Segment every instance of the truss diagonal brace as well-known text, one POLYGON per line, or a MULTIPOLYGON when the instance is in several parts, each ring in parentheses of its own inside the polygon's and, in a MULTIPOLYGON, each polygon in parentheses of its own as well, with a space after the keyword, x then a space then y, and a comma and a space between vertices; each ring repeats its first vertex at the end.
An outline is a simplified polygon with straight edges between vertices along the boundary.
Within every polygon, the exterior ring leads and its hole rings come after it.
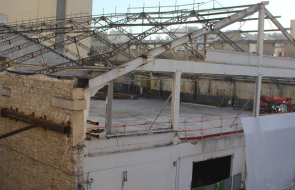
POLYGON ((33 125, 29 125, 25 127, 18 129, 12 131, 4 134, 2 135, 0 135, 0 139, 3 139, 8 137, 19 133, 36 127, 38 126, 35 124, 31 124, 33 125))
POLYGON ((278 28, 285 36, 295 47, 295 40, 286 30, 277 20, 265 7, 265 13, 269 18, 278 28))
POLYGON ((237 51, 239 52, 243 52, 245 51, 241 48, 234 42, 222 32, 219 30, 218 30, 213 31, 217 34, 227 43, 237 51))
MULTIPOLYGON (((189 50, 195 57, 202 59, 204 59, 203 55, 198 52, 199 51, 194 50, 192 42, 191 43, 191 47, 187 44, 186 43, 184 44, 185 48, 189 50)), ((165 26, 166 25, 162 25, 161 28, 161 30, 172 38, 174 40, 179 38, 173 33, 168 30, 165 26)), ((183 14, 181 15, 180 16, 179 22, 180 21, 185 20, 192 14, 186 15, 187 14, 183 14)), ((148 19, 150 23, 154 22, 158 24, 158 22, 154 19, 149 16, 147 17, 150 19, 148 19)), ((191 37, 190 35, 189 37, 191 37)))

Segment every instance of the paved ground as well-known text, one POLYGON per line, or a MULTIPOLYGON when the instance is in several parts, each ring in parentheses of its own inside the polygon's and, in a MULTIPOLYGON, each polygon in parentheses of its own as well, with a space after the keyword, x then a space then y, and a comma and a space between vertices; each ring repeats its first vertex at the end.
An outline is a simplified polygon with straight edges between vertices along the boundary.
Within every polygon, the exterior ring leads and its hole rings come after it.
MULTIPOLYGON (((185 103, 180 103, 180 131, 185 129, 190 130, 185 134, 183 131, 179 136, 197 136, 202 135, 201 131, 194 131, 196 130, 212 128, 208 130, 203 130, 203 135, 222 132, 231 131, 236 129, 241 129, 240 119, 236 120, 234 118, 221 120, 217 118, 228 118, 237 116, 241 110, 233 110, 232 107, 217 108, 217 107, 185 103), (211 121, 197 122, 201 120, 209 120, 211 121), (221 125, 226 127, 219 128, 221 125), (230 127, 233 123, 235 125, 230 127)), ((124 127, 113 127, 112 131, 115 132, 130 131, 147 130, 155 119, 165 103, 165 100, 142 98, 136 100, 132 99, 122 100, 115 99, 113 102, 113 125, 121 125, 140 124, 149 123, 145 125, 128 126, 124 130, 124 127)), ((90 112, 88 118, 89 119, 95 120, 100 122, 100 126, 104 126, 105 122, 105 114, 106 110, 105 101, 99 100, 91 100, 90 112)), ((168 102, 166 106, 156 121, 152 128, 153 129, 164 129, 170 128, 170 123, 168 123, 171 117, 170 112, 170 102, 168 102), (160 122, 168 122, 166 123, 156 124, 160 122)), ((251 114, 249 111, 244 111, 240 114, 243 116, 251 114)), ((94 127, 90 125, 87 127, 94 127)))
POLYGON ((295 185, 294 185, 287 187, 280 190, 295 190, 295 185))

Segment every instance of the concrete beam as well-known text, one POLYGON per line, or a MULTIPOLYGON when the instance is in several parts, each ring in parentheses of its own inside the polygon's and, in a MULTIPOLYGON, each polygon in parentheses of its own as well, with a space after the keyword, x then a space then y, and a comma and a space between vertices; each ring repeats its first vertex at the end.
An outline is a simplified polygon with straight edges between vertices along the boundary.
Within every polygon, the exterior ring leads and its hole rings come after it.
POLYGON ((117 78, 134 70, 143 64, 143 58, 139 57, 127 63, 122 65, 123 66, 119 68, 115 68, 110 71, 98 76, 93 78, 89 80, 89 85, 88 89, 85 90, 88 91, 89 91, 90 96, 92 96, 101 88, 107 83, 112 80, 117 78))
MULTIPOLYGON (((259 66, 259 58, 258 54, 248 53, 236 52, 223 50, 219 50, 207 49, 207 56, 205 62, 213 63, 217 63, 233 65, 242 65, 255 66, 259 66)), ((294 69, 295 59, 267 56, 263 56, 262 67, 266 67, 278 69, 294 69)))
MULTIPOLYGON (((258 62, 251 62, 251 64, 244 64, 239 62, 239 59, 234 60, 237 62, 231 64, 225 63, 194 62, 188 61, 168 60, 156 59, 155 61, 146 64, 136 69, 141 71, 162 72, 175 72, 181 69, 182 73, 201 74, 213 74, 224 75, 247 76, 252 76, 256 77, 259 76, 259 67, 257 66, 258 62)), ((295 60, 291 61, 290 59, 282 59, 272 58, 276 61, 276 67, 272 67, 272 63, 270 66, 262 66, 260 73, 265 77, 288 77, 293 78, 295 75, 295 60), (293 61, 293 66, 289 64, 293 61)), ((219 57, 220 61, 223 58, 219 57)), ((262 60, 266 61, 265 59, 262 60)))
POLYGON ((228 18, 222 20, 214 25, 214 30, 219 30, 229 25, 246 17, 253 14, 259 10, 260 4, 258 4, 253 6, 252 6, 248 8, 243 11, 241 11, 233 15, 228 17, 228 18))
POLYGON ((52 106, 55 107, 61 108, 69 110, 85 110, 87 108, 87 104, 86 100, 72 100, 56 97, 52 97, 52 106))

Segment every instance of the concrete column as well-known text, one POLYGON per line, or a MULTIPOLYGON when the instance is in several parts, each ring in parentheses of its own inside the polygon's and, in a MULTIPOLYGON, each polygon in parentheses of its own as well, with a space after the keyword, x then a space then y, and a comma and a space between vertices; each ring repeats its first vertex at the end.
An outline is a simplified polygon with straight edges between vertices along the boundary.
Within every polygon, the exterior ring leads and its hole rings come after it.
POLYGON ((172 127, 174 131, 178 131, 179 121, 179 113, 180 95, 181 77, 181 73, 182 72, 178 71, 173 74, 172 95, 171 104, 171 121, 172 127))
POLYGON ((197 100, 197 96, 198 84, 197 80, 195 78, 194 85, 193 96, 193 100, 197 100))
POLYGON ((258 117, 259 117, 260 108, 260 104, 261 88, 262 76, 260 73, 261 67, 263 60, 263 51, 264 33, 264 24, 265 10, 265 6, 262 4, 259 11, 258 29, 257 44, 257 52, 259 56, 259 75, 256 79, 255 86, 254 103, 253 110, 253 116, 258 117))
POLYGON ((204 35, 204 40, 203 53, 203 58, 205 61, 206 57, 206 51, 207 39, 207 35, 204 35))
MULTIPOLYGON (((61 19, 65 19, 66 11, 66 0, 57 0, 56 3, 56 19, 59 20, 61 19)), ((57 34, 56 39, 55 37, 55 42, 57 43, 65 41, 64 40, 64 34, 57 34)), ((58 49, 57 50, 62 53, 63 52, 63 48, 64 47, 60 46, 56 48, 58 49)), ((63 31, 63 29, 59 29, 56 31, 62 33, 63 31)))
POLYGON ((66 0, 57 0, 56 3, 56 19, 63 19, 65 18, 66 4, 66 0))
POLYGON ((290 23, 291 30, 290 33, 293 38, 295 38, 295 20, 291 20, 290 23))
POLYGON ((261 89, 262 75, 258 75, 260 76, 256 77, 255 86, 254 104, 253 111, 253 116, 255 117, 259 117, 260 107, 260 101, 261 89))
POLYGON ((236 85, 237 87, 236 82, 235 80, 232 81, 233 87, 232 92, 232 96, 235 96, 233 97, 237 96, 236 89, 236 85))
POLYGON ((113 94, 113 81, 110 81, 108 87, 107 103, 106 108, 107 106, 106 121, 106 125, 105 123, 106 129, 106 134, 111 134, 112 118, 112 110, 113 94))
POLYGON ((161 81, 162 83, 161 79, 161 75, 159 75, 159 79, 160 78, 158 85, 159 83, 159 89, 158 96, 161 96, 161 81))

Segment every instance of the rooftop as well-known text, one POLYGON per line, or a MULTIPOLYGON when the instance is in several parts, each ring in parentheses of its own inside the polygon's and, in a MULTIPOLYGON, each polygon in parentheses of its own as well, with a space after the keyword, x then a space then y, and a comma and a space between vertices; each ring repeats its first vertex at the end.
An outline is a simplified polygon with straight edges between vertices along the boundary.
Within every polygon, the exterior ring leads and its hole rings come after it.
MULTIPOLYGON (((112 129, 112 133, 116 135, 140 133, 155 132, 164 132, 171 129, 171 125, 170 121, 171 115, 171 104, 169 101, 155 122, 157 116, 160 112, 166 101, 166 100, 143 98, 142 97, 138 99, 114 99, 113 102, 112 129)), ((179 138, 181 139, 187 137, 205 137, 209 135, 231 132, 241 132, 242 128, 240 117, 249 115, 253 112, 247 111, 235 110, 231 107, 222 107, 222 108, 211 106, 182 102, 180 105, 179 130, 179 138), (238 119, 235 118, 239 115, 238 119)), ((88 124, 88 129, 104 128, 105 124, 106 108, 105 101, 99 100, 91 100, 90 105, 91 103, 88 119, 99 121, 99 127, 88 124)))

